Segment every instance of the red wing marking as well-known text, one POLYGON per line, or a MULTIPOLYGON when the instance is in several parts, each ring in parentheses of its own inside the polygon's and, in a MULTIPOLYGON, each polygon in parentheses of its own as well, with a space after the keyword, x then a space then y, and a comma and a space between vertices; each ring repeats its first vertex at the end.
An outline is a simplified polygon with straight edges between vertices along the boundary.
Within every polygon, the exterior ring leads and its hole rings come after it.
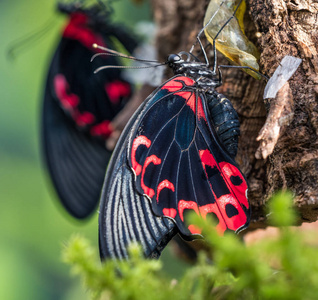
POLYGON ((127 82, 124 82, 118 80, 108 83, 105 84, 105 90, 111 102, 116 105, 117 103, 118 105, 122 97, 127 97, 130 95, 131 91, 130 86, 127 82))
POLYGON ((187 77, 181 77, 181 76, 169 81, 164 85, 163 85, 161 89, 166 89, 170 91, 171 92, 175 92, 181 90, 183 87, 183 83, 187 86, 193 86, 195 82, 195 81, 187 77), (180 82, 181 81, 183 82, 180 82))
POLYGON ((154 155, 150 155, 152 156, 147 157, 144 163, 143 170, 142 168, 141 182, 141 186, 145 194, 149 196, 151 199, 155 194, 155 193, 153 189, 148 187, 144 184, 144 178, 145 172, 149 164, 152 163, 155 165, 157 165, 161 164, 161 159, 154 155))
POLYGON ((180 217, 183 222, 184 222, 184 216, 183 214, 185 209, 190 209, 194 210, 199 216, 199 211, 198 204, 196 202, 192 201, 180 200, 178 204, 178 208, 180 217))
POLYGON ((197 99, 197 101, 196 102, 196 97, 194 93, 192 92, 187 91, 183 92, 178 92, 174 94, 180 96, 186 100, 186 105, 188 105, 194 113, 195 114, 197 114, 198 119, 199 118, 204 118, 202 119, 206 120, 205 114, 203 109, 202 100, 199 96, 197 99), (198 109, 197 113, 196 113, 196 109, 198 109))
POLYGON ((206 118, 203 107, 202 102, 202 101, 201 97, 198 97, 197 102, 197 109, 198 107, 197 115, 199 119, 202 118, 205 120, 206 120, 206 118))
POLYGON ((174 186, 172 182, 171 184, 171 182, 167 180, 164 180, 160 183, 159 184, 157 188, 157 202, 159 202, 159 195, 162 189, 167 188, 173 191, 173 192, 175 191, 175 187, 174 186))
POLYGON ((79 103, 79 97, 75 94, 69 92, 69 86, 67 81, 64 75, 60 74, 57 74, 54 78, 54 89, 57 96, 63 108, 67 110, 71 110, 75 108, 79 103))
POLYGON ((201 234, 202 230, 202 229, 194 225, 189 225, 188 227, 189 231, 193 234, 201 234))
POLYGON ((195 83, 195 81, 188 77, 179 77, 178 80, 182 80, 185 84, 185 85, 189 86, 193 86, 195 83))
POLYGON ((248 189, 247 184, 240 171, 236 167, 229 163, 225 162, 222 162, 219 164, 220 166, 223 174, 228 178, 232 176, 239 176, 242 181, 242 182, 239 186, 235 186, 234 194, 240 202, 242 204, 247 208, 249 208, 249 205, 246 194, 247 190, 248 189))
POLYGON ((199 152, 201 160, 203 166, 205 170, 206 168, 205 166, 207 165, 213 168, 217 166, 217 164, 213 156, 210 152, 209 150, 200 150, 199 152))
MULTIPOLYGON (((217 203, 209 204, 205 205, 201 207, 199 207, 197 203, 193 201, 190 201, 180 200, 178 206, 179 214, 182 221, 184 221, 184 216, 183 214, 185 209, 190 209, 196 212, 196 214, 200 216, 204 219, 206 219, 207 214, 210 213, 215 213, 219 220, 219 223, 216 228, 219 233, 219 234, 223 234, 227 227, 219 210, 216 204, 217 203)), ((188 228, 192 234, 199 234, 201 233, 201 229, 196 226, 192 224, 191 223, 188 227, 188 228)))
POLYGON ((223 235, 226 229, 227 229, 227 225, 225 223, 222 215, 216 203, 212 203, 200 207, 200 213, 203 219, 206 219, 206 216, 210 213, 214 213, 217 217, 219 221, 219 222, 216 227, 216 229, 220 235, 223 235))
MULTIPOLYGON (((234 166, 227 162, 221 162, 218 166, 212 154, 207 150, 199 151, 203 167, 206 171, 206 165, 213 167, 220 167, 222 169, 218 171, 220 171, 224 181, 228 188, 231 193, 229 194, 223 195, 218 198, 215 194, 211 185, 210 184, 213 195, 216 200, 216 204, 209 204, 212 206, 207 208, 215 213, 219 219, 219 225, 222 224, 224 218, 226 226, 230 229, 235 231, 246 224, 247 220, 247 217, 241 205, 241 202, 248 209, 248 202, 246 196, 247 185, 243 177, 238 169, 234 166), (234 206, 237 211, 236 215, 228 216, 227 214, 226 207, 227 205, 234 206), (231 183, 231 176, 240 176, 242 182, 239 187, 231 183)), ((219 228, 223 230, 223 224, 219 228)))
POLYGON ((194 113, 195 115, 196 109, 196 101, 195 96, 192 92, 186 91, 182 92, 178 92, 174 94, 180 96, 186 100, 186 105, 188 105, 194 113))
POLYGON ((107 47, 104 42, 102 36, 93 32, 88 26, 89 22, 89 18, 85 14, 78 12, 71 14, 70 22, 65 28, 63 33, 63 37, 76 40, 80 42, 84 46, 92 51, 101 52, 101 50, 93 48, 92 45, 96 43, 104 47, 107 47))
POLYGON ((78 126, 80 126, 80 127, 92 124, 95 120, 95 119, 94 115, 88 112, 82 112, 84 113, 76 112, 75 112, 73 116, 73 118, 78 126))
POLYGON ((137 176, 140 175, 141 171, 142 171, 142 167, 136 160, 136 154, 137 148, 141 145, 145 145, 148 149, 151 145, 151 141, 145 136, 141 135, 134 139, 131 151, 131 157, 132 167, 134 170, 137 176))
POLYGON ((175 218, 175 217, 177 213, 176 209, 172 208, 164 208, 162 211, 164 215, 168 217, 175 218))
POLYGON ((96 125, 92 127, 90 131, 91 135, 96 136, 100 136, 104 138, 105 139, 110 136, 110 135, 113 131, 113 127, 111 125, 110 121, 106 120, 102 122, 101 123, 96 125))
POLYGON ((237 200, 232 194, 226 194, 228 195, 224 195, 217 199, 217 202, 224 218, 225 218, 226 224, 228 228, 235 231, 239 228, 246 224, 247 220, 247 217, 239 202, 237 200), (237 210, 238 214, 234 215, 235 216, 228 217, 226 213, 226 205, 229 205, 227 204, 233 205, 237 210))

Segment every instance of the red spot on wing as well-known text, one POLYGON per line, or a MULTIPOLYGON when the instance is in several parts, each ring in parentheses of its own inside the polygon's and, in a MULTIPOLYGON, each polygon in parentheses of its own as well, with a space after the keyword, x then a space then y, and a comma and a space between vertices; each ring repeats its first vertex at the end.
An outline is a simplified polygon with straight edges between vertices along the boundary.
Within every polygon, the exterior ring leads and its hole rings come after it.
POLYGON ((195 93, 188 91, 184 91, 182 92, 178 92, 174 94, 180 96, 186 100, 186 105, 188 105, 194 113, 195 115, 196 113, 198 118, 203 118, 206 120, 205 114, 203 109, 202 100, 200 97, 196 97, 195 93))
POLYGON ((106 120, 96 125, 91 128, 90 132, 92 136, 99 136, 105 139, 108 138, 113 131, 113 127, 111 125, 110 121, 106 120))
POLYGON ((211 153, 207 150, 199 150, 200 155, 202 164, 205 170, 207 165, 213 168, 217 166, 231 194, 222 195, 218 199, 212 188, 212 186, 210 183, 211 190, 216 201, 215 203, 209 205, 206 209, 216 214, 219 220, 219 225, 220 225, 218 230, 223 231, 225 230, 223 223, 224 221, 228 228, 235 231, 246 224, 247 220, 247 217, 241 205, 242 204, 247 208, 249 207, 247 198, 246 197, 247 186, 246 182, 241 173, 236 167, 231 164, 227 162, 222 162, 218 165, 215 159, 211 153), (228 204, 233 205, 236 209, 238 213, 236 215, 229 217, 226 212, 226 205, 228 204), (231 176, 240 176, 242 182, 240 186, 236 186, 231 183, 231 176))
POLYGON ((242 181, 242 183, 238 186, 233 186, 232 184, 233 189, 233 193, 234 193, 236 197, 240 202, 242 204, 247 208, 249 208, 249 203, 246 194, 248 187, 246 182, 242 174, 239 170, 239 169, 232 165, 232 164, 226 162, 222 162, 218 165, 220 165, 222 172, 226 177, 230 179, 231 176, 238 176, 242 181))
POLYGON ((202 229, 192 224, 193 225, 189 225, 188 227, 189 231, 193 234, 201 234, 202 230, 202 229))
POLYGON ((223 235, 226 229, 227 229, 227 225, 225 223, 222 215, 216 203, 211 203, 200 207, 200 213, 203 219, 206 219, 206 216, 210 213, 214 213, 217 217, 219 221, 219 222, 216 227, 217 230, 220 235, 223 235))
POLYGON ((193 86, 195 83, 195 81, 187 77, 181 76, 169 81, 163 86, 162 85, 162 89, 166 89, 171 92, 175 92, 181 90, 185 84, 186 87, 187 86, 193 86))
POLYGON ((71 110, 78 106, 79 102, 79 97, 75 94, 69 92, 69 86, 67 81, 64 75, 60 74, 57 74, 54 78, 53 82, 56 95, 60 102, 63 108, 67 110, 71 110))
POLYGON ((223 213, 223 211, 225 212, 225 209, 226 205, 230 204, 234 206, 237 210, 238 214, 229 218, 225 214, 225 218, 226 224, 228 228, 235 231, 239 228, 246 224, 247 220, 247 217, 240 204, 234 196, 230 194, 228 194, 220 197, 217 201, 220 208, 223 213))
POLYGON ((177 213, 176 209, 172 208, 164 208, 162 211, 164 215, 171 218, 175 218, 175 217, 177 213))
POLYGON ((92 48, 92 44, 96 43, 102 46, 106 47, 102 36, 96 33, 88 27, 89 25, 89 17, 83 13, 79 12, 74 12, 76 13, 71 14, 70 20, 68 24, 65 28, 63 33, 63 37, 79 41, 82 45, 89 49, 93 51, 99 52, 102 50, 92 48))
POLYGON ((126 97, 130 96, 131 92, 131 90, 130 86, 127 82, 123 82, 118 80, 114 80, 116 81, 106 83, 105 86, 105 90, 111 102, 116 105, 120 103, 120 100, 124 97, 126 97))
POLYGON ((199 153, 201 158, 201 162, 205 170, 205 166, 208 165, 213 168, 214 167, 218 166, 217 165, 216 161, 213 156, 210 152, 209 150, 200 150, 199 153))
POLYGON ((164 180, 158 185, 157 190, 157 203, 159 200, 159 195, 162 190, 162 189, 167 188, 173 191, 173 192, 175 191, 175 187, 174 186, 172 182, 171 184, 171 182, 167 180, 164 180))
POLYGON ((198 118, 204 118, 202 119, 206 120, 206 117, 204 111, 202 102, 202 98, 200 97, 198 97, 197 100, 197 114, 198 118))
POLYGON ((162 86, 162 89, 166 89, 171 92, 174 92, 179 90, 182 89, 183 85, 182 83, 174 80, 171 80, 166 83, 166 84, 162 86))
POLYGON ((79 113, 78 110, 73 116, 74 119, 77 125, 81 127, 84 126, 86 126, 92 124, 95 120, 95 119, 94 115, 88 112, 79 113))
MULTIPOLYGON (((219 222, 216 228, 221 236, 222 235, 226 229, 227 227, 217 206, 216 203, 204 205, 204 206, 199 207, 197 203, 193 201, 190 201, 180 200, 178 206, 179 214, 182 221, 184 221, 184 210, 186 209, 190 209, 192 210, 198 215, 205 219, 208 213, 213 213, 218 217, 219 221, 219 222)), ((191 223, 188 227, 188 228, 192 234, 199 234, 201 233, 201 229, 196 226, 192 224, 191 223)))
POLYGON ((184 77, 179 77, 176 79, 181 80, 185 83, 186 86, 193 86, 195 83, 195 81, 188 77, 182 76, 184 77))
POLYGON ((134 139, 131 150, 131 159, 132 167, 134 170, 137 176, 140 175, 141 171, 142 171, 142 167, 136 160, 136 152, 138 148, 141 145, 145 145, 148 149, 151 145, 151 141, 145 136, 141 135, 134 139))
POLYGON ((178 204, 178 209, 181 220, 184 221, 184 216, 183 214, 185 209, 189 209, 194 210, 199 216, 199 211, 198 204, 196 202, 192 201, 180 200, 178 204))
POLYGON ((144 178, 145 172, 150 163, 154 163, 152 164, 157 165, 161 164, 161 159, 154 155, 150 155, 152 156, 147 157, 144 164, 142 171, 141 180, 141 186, 145 194, 149 196, 151 199, 155 194, 155 193, 153 189, 146 186, 144 182, 144 178))

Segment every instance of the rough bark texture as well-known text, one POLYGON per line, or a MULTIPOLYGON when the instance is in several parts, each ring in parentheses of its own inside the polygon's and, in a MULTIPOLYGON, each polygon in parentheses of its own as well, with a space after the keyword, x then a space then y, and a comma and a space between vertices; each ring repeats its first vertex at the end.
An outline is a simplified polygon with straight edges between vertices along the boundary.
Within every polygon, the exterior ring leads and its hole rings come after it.
POLYGON ((262 34, 259 40, 261 53, 261 64, 265 73, 269 75, 273 73, 279 62, 286 55, 292 55, 304 59, 301 65, 289 82, 289 86, 280 98, 272 100, 268 103, 270 111, 283 103, 280 99, 286 99, 284 106, 292 118, 291 123, 283 128, 274 150, 267 164, 267 181, 264 200, 277 189, 286 188, 291 189, 295 195, 295 203, 299 208, 303 221, 317 221, 318 197, 318 146, 317 139, 318 129, 317 124, 318 120, 317 89, 318 79, 317 75, 318 67, 317 45, 318 37, 317 31, 318 27, 317 19, 318 11, 318 3, 310 0, 292 0, 288 1, 276 0, 250 0, 250 12, 257 28, 262 34))
MULTIPOLYGON (((247 0, 249 14, 246 14, 245 27, 247 36, 258 46, 261 53, 261 73, 271 76, 281 60, 286 54, 302 58, 303 62, 289 82, 278 94, 276 98, 264 102, 262 98, 265 82, 256 80, 238 69, 224 69, 223 73, 224 83, 218 90, 231 100, 239 115, 241 123, 241 134, 238 154, 236 159, 249 182, 249 197, 252 207, 252 217, 251 228, 264 227, 266 222, 264 212, 267 200, 276 191, 286 187, 295 193, 295 203, 298 207, 304 221, 316 221, 318 212, 318 144, 317 140, 318 130, 318 107, 317 103, 318 83, 317 31, 318 23, 317 19, 318 3, 310 0, 247 0), (273 132, 273 123, 280 129, 273 132)), ((208 0, 152 0, 155 20, 160 28, 157 37, 157 45, 160 59, 164 60, 169 53, 176 53, 181 50, 188 51, 195 40, 196 35, 202 27, 203 19, 208 0)), ((218 64, 227 64, 226 60, 220 56, 218 64)))

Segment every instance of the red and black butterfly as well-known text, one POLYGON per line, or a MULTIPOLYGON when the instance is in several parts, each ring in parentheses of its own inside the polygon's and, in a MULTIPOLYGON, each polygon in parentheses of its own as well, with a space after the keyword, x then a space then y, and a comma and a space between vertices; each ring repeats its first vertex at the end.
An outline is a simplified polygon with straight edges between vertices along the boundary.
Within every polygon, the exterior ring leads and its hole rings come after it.
POLYGON ((84 9, 75 4, 58 4, 59 11, 68 14, 68 22, 63 31, 61 40, 55 53, 49 69, 44 98, 42 125, 42 136, 44 157, 53 183, 61 202, 70 214, 77 218, 85 218, 93 212, 99 200, 105 172, 111 153, 105 149, 105 141, 112 132, 111 121, 127 102, 131 96, 132 88, 130 84, 123 79, 120 69, 111 69, 94 75, 94 70, 101 65, 119 65, 118 58, 111 56, 104 56, 98 57, 91 63, 91 57, 100 50, 92 48, 93 43, 98 43, 113 48, 113 40, 118 40, 130 53, 137 45, 135 39, 123 28, 109 22, 109 17, 99 5, 84 9))
MULTIPOLYGON (((202 62, 183 59, 185 52, 175 55, 169 55, 168 62, 176 75, 161 86, 147 98, 128 123, 116 147, 108 167, 102 194, 100 207, 99 232, 101 257, 128 258, 127 247, 132 242, 140 242, 146 256, 157 257, 168 242, 176 233, 180 233, 185 239, 192 239, 200 235, 201 231, 192 224, 187 224, 186 215, 187 211, 193 211, 204 218, 208 215, 214 215, 218 221, 217 229, 222 235, 226 230, 239 231, 248 226, 250 218, 250 209, 247 197, 247 182, 234 160, 239 132, 238 116, 229 101, 214 89, 221 84, 220 78, 202 62)), ((187 53, 188 58, 193 57, 187 53)))
POLYGON ((101 258, 128 258, 127 247, 135 241, 141 244, 145 257, 158 257, 171 238, 178 233, 187 241, 201 236, 201 229, 187 221, 187 213, 192 210, 203 218, 212 215, 217 221, 217 230, 221 234, 228 230, 238 232, 248 226, 250 219, 250 207, 247 197, 247 181, 234 160, 237 151, 239 131, 238 115, 229 100, 215 90, 222 82, 220 69, 217 70, 215 41, 213 47, 215 58, 213 69, 209 69, 208 59, 199 38, 205 28, 203 28, 197 38, 206 61, 201 63, 191 52, 182 52, 168 56, 167 63, 175 75, 155 90, 143 103, 135 113, 124 130, 117 144, 107 170, 100 203, 99 230, 100 252, 101 258))

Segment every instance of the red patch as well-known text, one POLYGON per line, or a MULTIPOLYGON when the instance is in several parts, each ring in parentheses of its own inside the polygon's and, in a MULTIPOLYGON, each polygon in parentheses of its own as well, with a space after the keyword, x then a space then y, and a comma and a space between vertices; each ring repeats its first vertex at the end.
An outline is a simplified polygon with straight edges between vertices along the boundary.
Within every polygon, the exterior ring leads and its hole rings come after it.
POLYGON ((175 187, 174 186, 172 182, 171 184, 171 182, 167 180, 164 180, 158 185, 157 190, 157 202, 159 202, 159 195, 162 190, 162 189, 167 188, 173 191, 173 192, 175 191, 175 187))
POLYGON ((108 83, 105 84, 105 90, 111 102, 115 105, 119 104, 122 98, 130 96, 131 92, 131 90, 130 85, 126 82, 124 82, 118 80, 108 83))
POLYGON ((203 118, 206 120, 205 114, 203 109, 202 100, 199 96, 196 100, 196 98, 195 94, 192 92, 187 91, 183 92, 178 92, 174 94, 180 96, 186 100, 186 105, 188 105, 194 113, 195 114, 196 114, 198 118, 203 118))
POLYGON ((212 167, 212 168, 217 166, 217 164, 213 156, 210 152, 209 150, 200 150, 199 153, 201 158, 201 162, 205 170, 205 166, 208 165, 212 167))
POLYGON ((216 227, 216 229, 220 235, 223 235, 225 230, 227 229, 227 225, 224 221, 223 217, 216 203, 212 203, 200 207, 200 213, 203 219, 206 219, 206 216, 210 213, 214 213, 217 217, 219 221, 219 222, 216 227))
POLYGON ((152 156, 147 157, 144 164, 141 177, 141 186, 145 194, 152 198, 155 194, 154 190, 148 187, 144 184, 144 177, 146 169, 150 163, 154 163, 152 164, 157 165, 161 164, 161 159, 154 155, 150 155, 152 156))
POLYGON ((95 120, 95 119, 94 115, 88 112, 79 113, 78 111, 73 117, 77 125, 83 127, 81 126, 86 126, 92 124, 95 120))
POLYGON ((179 77, 178 80, 182 80, 185 84, 187 86, 193 86, 195 83, 195 81, 188 77, 179 77))
POLYGON ((246 224, 247 220, 247 217, 241 205, 242 204, 248 209, 248 201, 246 197, 247 185, 240 171, 234 166, 226 162, 222 162, 218 166, 212 154, 207 150, 199 150, 200 155, 202 164, 205 170, 207 165, 213 168, 216 167, 218 168, 231 194, 222 195, 218 199, 213 191, 211 184, 211 190, 215 199, 216 199, 216 203, 208 204, 205 209, 205 213, 212 212, 216 214, 219 220, 218 230, 224 232, 227 226, 230 229, 235 231, 246 224), (233 205, 239 213, 229 218, 226 213, 226 205, 228 204, 233 205), (242 182, 240 186, 236 186, 231 183, 230 176, 238 176, 241 178, 242 182), (225 224, 222 223, 224 219, 225 224))
POLYGON ((197 99, 197 110, 198 108, 197 114, 198 118, 204 118, 202 119, 206 120, 206 118, 203 107, 202 102, 202 100, 199 96, 197 99))
POLYGON ((237 186, 236 185, 233 191, 237 199, 239 199, 240 203, 244 205, 247 208, 249 208, 249 203, 247 199, 246 193, 248 188, 247 184, 243 176, 239 170, 239 169, 232 165, 232 164, 226 162, 222 162, 218 165, 220 165, 223 175, 224 173, 228 179, 232 176, 239 176, 242 181, 241 185, 237 186))
POLYGON ((92 136, 100 136, 105 139, 108 138, 113 131, 113 129, 110 123, 110 121, 106 120, 102 122, 101 123, 96 125, 91 128, 90 132, 92 136))
POLYGON ((92 30, 88 27, 89 23, 89 17, 83 13, 79 12, 74 12, 76 13, 71 14, 70 20, 68 24, 65 28, 63 33, 63 37, 79 41, 82 45, 91 50, 97 52, 101 52, 101 50, 93 48, 92 45, 95 43, 104 47, 106 47, 103 39, 101 35, 97 34, 92 30))
POLYGON ((141 135, 134 139, 131 150, 131 157, 132 167, 134 170, 137 176, 140 175, 140 174, 142 170, 142 166, 136 162, 136 154, 137 148, 141 145, 145 145, 148 149, 151 145, 151 141, 145 136, 141 135))
POLYGON ((53 82, 56 95, 60 102, 63 108, 67 110, 71 110, 78 106, 79 102, 79 98, 77 95, 70 92, 68 83, 64 75, 60 74, 57 74, 54 78, 53 82))
POLYGON ((188 227, 189 231, 193 234, 201 234, 202 230, 202 229, 194 225, 189 225, 188 227))
POLYGON ((192 201, 180 200, 178 204, 178 209, 181 220, 184 221, 184 217, 183 214, 185 209, 189 209, 194 210, 199 216, 199 212, 198 205, 196 202, 192 201))
POLYGON ((172 208, 164 208, 162 211, 164 215, 171 218, 175 218, 175 217, 177 213, 176 209, 172 208))
POLYGON ((187 77, 185 77, 181 76, 169 81, 163 86, 162 85, 162 89, 166 89, 171 92, 175 92, 180 90, 182 89, 184 85, 189 86, 193 86, 195 83, 195 81, 187 77), (180 82, 181 81, 183 82, 180 82))

